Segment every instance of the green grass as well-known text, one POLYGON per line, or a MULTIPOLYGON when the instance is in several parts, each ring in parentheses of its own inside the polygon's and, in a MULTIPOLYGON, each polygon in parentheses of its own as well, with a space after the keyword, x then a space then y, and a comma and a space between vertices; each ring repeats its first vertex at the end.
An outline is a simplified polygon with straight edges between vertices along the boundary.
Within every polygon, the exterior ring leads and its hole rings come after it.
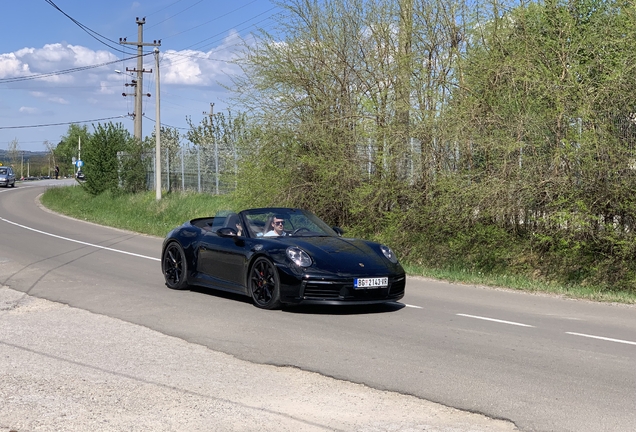
POLYGON ((409 275, 442 280, 457 283, 504 288, 529 292, 550 294, 575 299, 582 299, 601 302, 610 302, 628 304, 636 304, 636 295, 629 292, 615 291, 596 286, 572 285, 565 286, 557 283, 534 279, 522 275, 510 274, 484 274, 457 267, 453 267, 444 269, 424 267, 403 262, 403 266, 409 275))
POLYGON ((41 199, 42 204, 52 210, 78 219, 146 234, 163 237, 171 230, 184 222, 197 217, 212 216, 220 209, 232 209, 234 205, 231 198, 224 196, 214 196, 205 194, 187 193, 174 193, 164 194, 161 200, 157 201, 154 191, 134 195, 105 193, 97 196, 93 196, 86 192, 82 186, 51 188, 44 193, 41 199))
MULTIPOLYGON (((174 193, 164 194, 161 200, 157 201, 154 191, 134 195, 120 194, 104 194, 97 196, 90 195, 81 186, 52 188, 46 191, 41 199, 43 205, 52 210, 79 219, 141 233, 163 237, 172 229, 193 218, 213 215, 219 210, 240 210, 232 195, 221 196, 193 193, 174 193)), ((409 275, 445 280, 449 282, 515 289, 524 291, 554 294, 570 298, 585 299, 596 301, 636 304, 636 295, 627 292, 613 291, 599 287, 574 285, 566 286, 512 274, 484 274, 456 266, 445 268, 428 268, 408 263, 403 263, 405 269, 409 275)))

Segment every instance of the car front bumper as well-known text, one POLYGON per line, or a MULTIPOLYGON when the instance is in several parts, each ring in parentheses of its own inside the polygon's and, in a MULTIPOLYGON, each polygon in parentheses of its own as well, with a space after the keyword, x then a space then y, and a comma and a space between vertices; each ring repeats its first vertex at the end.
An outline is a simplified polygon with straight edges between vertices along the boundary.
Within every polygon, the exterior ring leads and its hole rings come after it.
POLYGON ((286 274, 281 276, 281 302, 289 304, 355 305, 373 304, 397 301, 404 297, 405 292, 406 278, 404 274, 390 275, 388 286, 376 288, 354 289, 354 277, 339 278, 335 277, 318 277, 307 275, 299 279, 294 275, 286 274))

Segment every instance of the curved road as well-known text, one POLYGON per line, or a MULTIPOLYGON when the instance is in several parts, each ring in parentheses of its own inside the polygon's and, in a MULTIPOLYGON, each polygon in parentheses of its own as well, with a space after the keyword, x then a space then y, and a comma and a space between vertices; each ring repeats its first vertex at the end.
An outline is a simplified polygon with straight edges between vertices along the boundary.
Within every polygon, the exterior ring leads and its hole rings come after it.
POLYGON ((133 323, 255 363, 291 366, 382 390, 390 390, 515 423, 522 431, 630 431, 636 429, 636 308, 588 302, 410 278, 403 303, 363 308, 297 308, 279 311, 265 311, 254 308, 246 298, 206 291, 175 292, 165 288, 159 265, 161 239, 98 226, 47 212, 36 204, 39 193, 55 182, 21 183, 14 189, 0 189, 0 284, 38 297, 133 323))

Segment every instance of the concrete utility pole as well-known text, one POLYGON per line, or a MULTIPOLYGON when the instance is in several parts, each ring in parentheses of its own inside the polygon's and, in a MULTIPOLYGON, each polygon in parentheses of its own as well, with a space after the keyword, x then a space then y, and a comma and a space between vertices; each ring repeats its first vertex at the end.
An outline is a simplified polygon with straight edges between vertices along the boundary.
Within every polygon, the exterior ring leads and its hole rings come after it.
MULTIPOLYGON (((146 71, 143 67, 143 46, 151 46, 156 47, 161 45, 161 41, 154 40, 153 43, 143 43, 143 26, 145 23, 145 17, 140 20, 137 16, 136 21, 138 28, 138 42, 127 42, 126 38, 120 38, 119 43, 125 45, 137 45, 137 69, 132 69, 126 68, 127 72, 137 72, 137 80, 132 84, 135 88, 135 102, 134 123, 134 136, 141 142, 143 138, 142 131, 142 120, 143 114, 142 110, 143 72, 152 73, 152 70, 146 71)), ((128 96, 131 94, 122 93, 123 96, 128 96)), ((149 92, 146 96, 150 97, 149 92)))
MULTIPOLYGON (((161 171, 160 148, 160 133, 161 129, 160 124, 160 84, 159 61, 159 50, 156 46, 154 49, 156 76, 156 109, 155 132, 156 137, 155 166, 155 179, 156 199, 161 200, 161 171)), ((168 180, 169 178, 169 171, 168 173, 168 180)))
POLYGON ((204 111, 203 113, 204 115, 208 115, 210 117, 210 121, 211 121, 214 114, 214 103, 210 103, 210 111, 209 113, 204 111))

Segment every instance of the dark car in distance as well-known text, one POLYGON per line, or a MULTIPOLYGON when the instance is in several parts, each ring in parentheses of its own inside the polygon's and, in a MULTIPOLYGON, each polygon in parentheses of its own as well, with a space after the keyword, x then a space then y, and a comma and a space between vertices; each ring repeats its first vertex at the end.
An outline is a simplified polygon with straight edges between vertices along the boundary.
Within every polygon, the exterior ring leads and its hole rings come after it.
POLYGON ((311 304, 332 305, 371 304, 397 301, 404 296, 406 279, 404 270, 389 247, 379 243, 342 236, 342 229, 330 227, 315 215, 307 211, 293 208, 261 208, 242 211, 238 213, 220 212, 216 216, 193 219, 172 230, 163 241, 161 265, 166 284, 171 289, 186 289, 190 286, 198 286, 238 293, 251 297, 255 306, 266 309, 274 309, 287 304, 311 304))

